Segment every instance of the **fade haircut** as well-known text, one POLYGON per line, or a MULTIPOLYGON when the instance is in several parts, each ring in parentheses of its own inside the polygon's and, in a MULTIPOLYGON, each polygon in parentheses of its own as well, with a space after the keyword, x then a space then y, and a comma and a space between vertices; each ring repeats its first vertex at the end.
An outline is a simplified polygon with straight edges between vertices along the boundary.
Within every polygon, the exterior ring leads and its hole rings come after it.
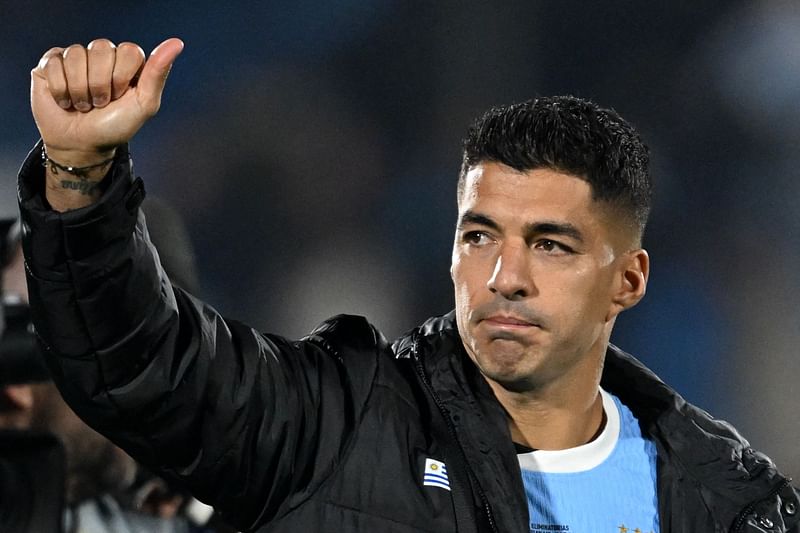
POLYGON ((458 184, 459 202, 463 191, 465 178, 470 169, 483 162, 501 163, 521 172, 542 168, 547 168, 576 176, 588 182, 592 192, 592 199, 605 202, 621 215, 636 233, 637 242, 641 242, 650 209, 652 190, 649 172, 649 151, 634 128, 613 110, 602 108, 592 102, 571 96, 539 97, 522 103, 492 108, 472 124, 463 143, 463 158, 458 184))

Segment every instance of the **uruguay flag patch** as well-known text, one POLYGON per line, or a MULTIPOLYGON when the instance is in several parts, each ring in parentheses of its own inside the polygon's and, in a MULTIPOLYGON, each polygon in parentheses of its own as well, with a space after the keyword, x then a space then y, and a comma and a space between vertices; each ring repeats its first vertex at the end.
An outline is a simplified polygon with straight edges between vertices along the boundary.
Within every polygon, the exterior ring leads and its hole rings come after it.
POLYGON ((423 480, 423 485, 442 488, 451 491, 445 463, 428 458, 426 458, 423 480))

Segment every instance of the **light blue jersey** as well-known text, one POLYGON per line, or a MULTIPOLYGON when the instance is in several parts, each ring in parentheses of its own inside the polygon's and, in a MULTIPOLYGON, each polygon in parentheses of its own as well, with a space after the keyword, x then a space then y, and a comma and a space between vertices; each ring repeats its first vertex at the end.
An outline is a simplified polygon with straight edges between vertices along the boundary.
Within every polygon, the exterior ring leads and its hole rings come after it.
POLYGON ((518 455, 528 502, 531 533, 567 532, 572 533, 659 533, 656 482, 656 448, 652 441, 642 436, 638 422, 629 409, 615 397, 601 390, 602 399, 607 421, 602 433, 592 442, 572 449, 555 451, 535 451, 518 455))

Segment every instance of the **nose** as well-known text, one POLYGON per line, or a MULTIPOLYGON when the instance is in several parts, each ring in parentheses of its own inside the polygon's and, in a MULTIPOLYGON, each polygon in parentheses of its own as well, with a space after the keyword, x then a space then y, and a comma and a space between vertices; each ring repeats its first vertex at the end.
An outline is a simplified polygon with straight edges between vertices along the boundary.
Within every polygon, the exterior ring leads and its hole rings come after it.
POLYGON ((492 275, 487 284, 488 290, 509 300, 522 299, 531 295, 534 289, 533 281, 530 270, 527 246, 510 243, 504 243, 496 259, 492 275))

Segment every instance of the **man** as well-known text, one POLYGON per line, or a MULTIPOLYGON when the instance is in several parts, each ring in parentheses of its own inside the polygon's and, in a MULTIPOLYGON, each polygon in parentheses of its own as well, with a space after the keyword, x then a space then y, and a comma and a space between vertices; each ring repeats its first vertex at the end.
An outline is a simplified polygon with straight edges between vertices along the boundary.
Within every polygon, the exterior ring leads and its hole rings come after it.
POLYGON ((186 484, 247 531, 614 531, 628 532, 797 531, 798 494, 767 457, 755 451, 730 427, 688 404, 629 355, 608 344, 616 316, 644 296, 650 261, 641 244, 650 198, 647 151, 634 130, 614 112, 571 97, 544 98, 491 111, 477 122, 467 138, 457 197, 459 210, 452 265, 456 312, 430 320, 391 345, 361 317, 332 318, 299 342, 264 334, 229 319, 167 282, 137 211, 144 193, 141 179, 133 180, 126 143, 158 109, 167 74, 184 44, 172 38, 161 44, 146 61, 140 47, 101 40, 48 51, 32 73, 32 110, 43 139, 20 170, 20 202, 26 231, 24 244, 35 323, 64 396, 85 418, 141 461, 186 484))

